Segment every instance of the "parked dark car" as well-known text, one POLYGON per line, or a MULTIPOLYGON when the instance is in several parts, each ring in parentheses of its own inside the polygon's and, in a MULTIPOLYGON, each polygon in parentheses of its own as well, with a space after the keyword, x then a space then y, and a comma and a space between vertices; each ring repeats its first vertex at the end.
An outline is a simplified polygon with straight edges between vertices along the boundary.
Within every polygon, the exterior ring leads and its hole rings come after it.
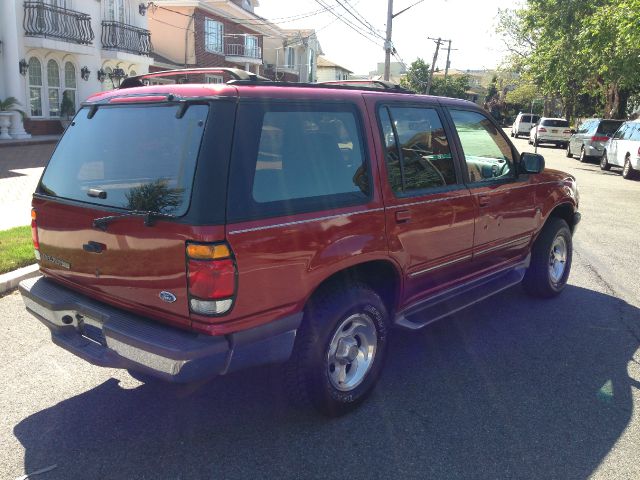
POLYGON ((248 72, 228 69, 205 69, 209 72, 235 76, 228 84, 170 84, 143 86, 144 81, 162 76, 202 75, 203 70, 154 73, 126 79, 119 90, 100 93, 87 100, 56 148, 33 197, 32 234, 42 276, 20 284, 26 308, 51 330, 53 342, 95 365, 128 369, 137 378, 189 383, 257 365, 285 362, 289 389, 331 416, 348 412, 366 398, 380 376, 393 327, 416 330, 521 282, 528 293, 540 297, 555 297, 566 285, 572 261, 572 235, 580 218, 577 187, 573 176, 546 168, 541 155, 519 154, 504 132, 484 111, 469 101, 416 95, 391 86, 306 85, 268 82, 248 72))

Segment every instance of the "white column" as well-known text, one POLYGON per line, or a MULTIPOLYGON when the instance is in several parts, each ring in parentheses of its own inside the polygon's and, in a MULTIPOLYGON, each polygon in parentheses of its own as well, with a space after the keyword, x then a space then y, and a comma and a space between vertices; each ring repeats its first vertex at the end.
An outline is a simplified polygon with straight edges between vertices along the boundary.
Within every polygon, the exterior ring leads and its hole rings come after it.
MULTIPOLYGON (((19 101, 21 105, 20 109, 25 111, 29 108, 26 97, 24 78, 20 75, 19 66, 20 55, 18 26, 19 20, 16 5, 16 0, 2 0, 0 3, 0 20, 2 23, 2 31, 4 32, 3 43, 3 68, 5 91, 6 96, 13 96, 19 101)), ((31 136, 26 133, 24 129, 21 115, 16 111, 12 116, 9 132, 13 138, 28 138, 31 136)))

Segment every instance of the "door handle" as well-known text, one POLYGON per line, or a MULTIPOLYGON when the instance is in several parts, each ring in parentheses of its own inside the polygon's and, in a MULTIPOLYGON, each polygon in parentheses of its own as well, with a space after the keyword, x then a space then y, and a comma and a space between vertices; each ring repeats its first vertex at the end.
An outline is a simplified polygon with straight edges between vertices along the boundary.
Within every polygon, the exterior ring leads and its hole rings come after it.
POLYGON ((104 244, 92 241, 87 242, 89 243, 83 244, 83 250, 88 252, 91 253, 102 253, 102 251, 106 249, 106 245, 104 244))
POLYGON ((479 206, 482 207, 486 207, 490 205, 491 201, 491 200, 490 196, 486 195, 480 195, 478 198, 479 206))
POLYGON ((395 218, 397 223, 406 223, 410 221, 411 217, 411 212, 408 210, 404 210, 400 211, 395 212, 395 218))

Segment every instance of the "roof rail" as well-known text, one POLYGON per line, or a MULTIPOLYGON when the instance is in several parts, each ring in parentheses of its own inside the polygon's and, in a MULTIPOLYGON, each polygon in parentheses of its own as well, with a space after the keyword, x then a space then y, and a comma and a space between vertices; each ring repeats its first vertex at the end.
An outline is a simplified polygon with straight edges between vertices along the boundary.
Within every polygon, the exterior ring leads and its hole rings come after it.
POLYGON ((397 84, 388 81, 380 80, 336 80, 332 81, 320 82, 320 83, 325 85, 350 86, 369 86, 369 87, 406 93, 414 93, 409 90, 404 88, 397 84))
POLYGON ((226 73, 233 77, 234 80, 238 80, 256 82, 271 82, 271 80, 258 74, 235 68, 211 67, 205 68, 192 68, 168 70, 148 73, 126 78, 122 82, 119 89, 123 89, 144 86, 143 80, 157 77, 182 76, 211 73, 226 73))

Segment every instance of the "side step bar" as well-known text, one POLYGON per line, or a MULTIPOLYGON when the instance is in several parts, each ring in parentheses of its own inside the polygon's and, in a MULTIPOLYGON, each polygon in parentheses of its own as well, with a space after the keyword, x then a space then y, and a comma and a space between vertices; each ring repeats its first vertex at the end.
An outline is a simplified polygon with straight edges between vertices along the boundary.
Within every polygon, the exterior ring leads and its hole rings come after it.
POLYGON ((529 256, 523 263, 459 286, 430 298, 410 307, 395 316, 394 325, 411 330, 418 330, 434 322, 485 299, 497 293, 521 282, 529 264, 529 256))

